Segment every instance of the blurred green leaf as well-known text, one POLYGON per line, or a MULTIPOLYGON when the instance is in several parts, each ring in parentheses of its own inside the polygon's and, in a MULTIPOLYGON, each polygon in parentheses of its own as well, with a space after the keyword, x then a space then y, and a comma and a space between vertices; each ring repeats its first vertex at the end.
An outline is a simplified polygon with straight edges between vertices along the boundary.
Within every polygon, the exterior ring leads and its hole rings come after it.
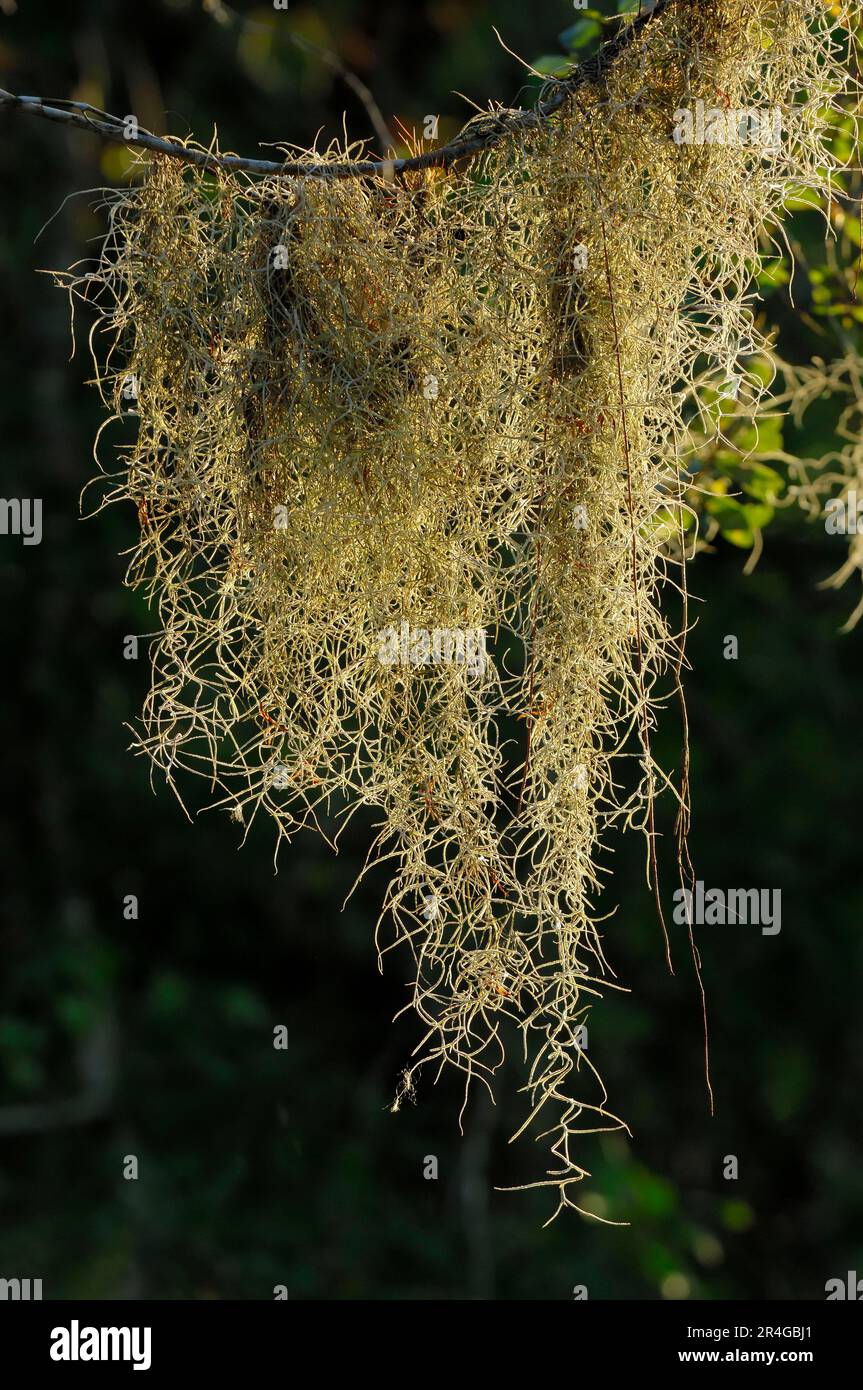
POLYGON ((600 36, 602 31, 601 16, 591 17, 597 13, 590 11, 561 33, 560 40, 564 47, 572 51, 582 49, 600 36))
POLYGON ((570 61, 560 55, 544 55, 534 61, 532 65, 542 76, 550 76, 563 77, 570 71, 571 65, 570 61))

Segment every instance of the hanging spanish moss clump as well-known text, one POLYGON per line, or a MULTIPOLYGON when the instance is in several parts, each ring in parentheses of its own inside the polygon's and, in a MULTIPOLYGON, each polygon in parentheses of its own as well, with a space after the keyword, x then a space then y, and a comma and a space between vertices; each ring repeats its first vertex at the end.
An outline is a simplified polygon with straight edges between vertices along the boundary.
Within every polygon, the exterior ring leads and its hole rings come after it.
MULTIPOLYGON (((394 1109, 429 1063, 489 1084, 519 1029, 527 1058, 525 1126, 548 1136, 554 1161, 541 1180, 572 1206, 571 1185, 586 1175, 574 1151, 576 1134, 622 1126, 578 1037, 590 1003, 609 983, 600 930, 598 849, 612 823, 641 828, 658 903, 653 800, 673 779, 655 763, 650 746, 659 703, 679 685, 686 620, 660 611, 662 589, 680 590, 687 513, 686 438, 699 382, 722 379, 759 345, 749 302, 763 231, 775 224, 789 190, 830 183, 824 124, 842 79, 836 12, 819 0, 678 0, 569 93, 552 119, 511 136, 465 166, 387 178, 249 178, 153 159, 141 186, 111 197, 111 228, 97 269, 70 277, 73 290, 102 302, 94 349, 99 387, 114 419, 133 405, 140 427, 104 497, 134 502, 141 530, 127 580, 147 593, 160 618, 139 744, 180 794, 184 772, 200 772, 246 830, 264 812, 286 838, 323 817, 373 807, 380 830, 370 858, 390 860, 393 872, 377 931, 378 951, 413 960, 412 997, 421 1035, 394 1109)), ((685 779, 677 789, 683 830, 689 815, 685 779)), ((357 151, 334 149, 307 159, 341 161, 357 151)))

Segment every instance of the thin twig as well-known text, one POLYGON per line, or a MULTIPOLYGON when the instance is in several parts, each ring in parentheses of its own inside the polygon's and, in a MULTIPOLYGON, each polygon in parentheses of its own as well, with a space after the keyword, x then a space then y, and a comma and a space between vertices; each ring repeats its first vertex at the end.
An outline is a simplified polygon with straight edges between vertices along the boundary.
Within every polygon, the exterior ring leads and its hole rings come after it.
MULTIPOLYGON (((394 145, 393 137, 372 91, 353 71, 348 68, 336 52, 316 44, 293 30, 282 31, 289 42, 306 54, 313 54, 348 87, 353 91, 364 108, 377 137, 382 152, 385 158, 394 145)), ((260 23, 241 15, 222 0, 204 0, 204 10, 222 25, 239 27, 246 31, 261 32, 271 36, 274 32, 272 25, 260 23)))
POLYGON ((18 111, 71 127, 90 131, 104 139, 170 157, 207 170, 307 178, 344 178, 376 175, 387 177, 433 167, 446 167, 491 148, 507 138, 541 128, 575 91, 600 79, 605 69, 636 40, 645 27, 671 7, 675 0, 657 0, 652 9, 643 12, 601 47, 595 56, 579 65, 564 79, 555 81, 549 95, 531 110, 484 115, 480 130, 470 124, 447 145, 408 158, 333 162, 277 161, 216 153, 205 148, 187 145, 174 137, 159 137, 140 129, 127 136, 128 122, 100 111, 86 103, 13 94, 0 88, 0 110, 18 111))
POLYGON ((314 54, 352 90, 363 106, 374 129, 384 157, 394 145, 393 137, 371 90, 354 72, 348 69, 336 53, 315 44, 296 33, 288 32, 288 40, 304 52, 314 54))

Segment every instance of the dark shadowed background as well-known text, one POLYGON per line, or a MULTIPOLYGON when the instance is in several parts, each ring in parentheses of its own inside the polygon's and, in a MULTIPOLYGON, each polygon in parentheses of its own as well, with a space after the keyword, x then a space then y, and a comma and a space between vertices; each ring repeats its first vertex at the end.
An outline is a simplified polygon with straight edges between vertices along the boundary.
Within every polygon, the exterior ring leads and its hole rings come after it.
MULTIPOLYGON (((259 819, 245 847, 223 811, 186 819, 174 797, 126 747, 147 683, 146 660, 123 660, 123 636, 152 631, 157 620, 121 582, 138 523, 131 507, 79 520, 78 493, 93 472, 92 439, 102 417, 84 343, 70 362, 67 300, 40 271, 91 254, 104 224, 83 191, 125 178, 129 153, 44 123, 6 116, 1 122, 2 495, 44 499, 42 545, 0 536, 3 679, 2 924, 0 928, 0 1277, 43 1278, 44 1297, 269 1299, 280 1284, 296 1299, 568 1299, 579 1284, 594 1298, 823 1298, 826 1280, 863 1267, 860 807, 860 695, 863 633, 837 633, 858 595, 819 591, 816 584, 840 563, 843 541, 788 514, 768 532, 760 565, 745 577, 743 552, 723 546, 690 569, 697 625, 690 639, 695 870, 708 885, 781 888, 782 933, 770 937, 749 926, 698 928, 710 1009, 716 1117, 707 1114, 697 990, 681 927, 673 928, 678 975, 668 977, 639 841, 613 843, 604 948, 626 992, 605 999, 591 1013, 588 1047, 633 1135, 586 1138, 578 1157, 591 1172, 578 1197, 623 1229, 568 1215, 542 1230, 554 1197, 492 1190, 536 1177, 547 1161, 543 1144, 506 1142, 523 1117, 518 1049, 514 1046, 493 1107, 476 1094, 458 1134, 459 1083, 427 1076, 414 1106, 389 1114, 399 1071, 419 1037, 410 1017, 390 1022, 405 999, 409 962, 391 954, 380 976, 372 940, 385 878, 371 874, 341 910, 368 847, 370 820, 355 819, 337 856, 311 835, 283 850, 273 873, 274 832, 259 819), (739 637, 739 660, 723 659, 725 635, 739 637), (288 1051, 272 1047, 276 1024, 289 1027, 288 1051), (139 896, 139 920, 123 919, 127 894, 139 896), (425 1156, 438 1156, 439 1180, 423 1178, 425 1156), (138 1156, 138 1180, 123 1179, 125 1156, 138 1156), (738 1179, 725 1178, 726 1155, 738 1157, 738 1179)), ((222 147, 254 154, 259 141, 312 142, 317 132, 371 134, 364 107, 323 61, 289 41, 288 30, 335 51, 373 89, 386 120, 412 128, 436 113, 444 139, 471 113, 464 98, 528 102, 538 86, 498 44, 491 27, 528 60, 556 54, 574 11, 565 0, 355 0, 224 9, 195 0, 0 2, 0 85, 14 91, 83 99, 163 133, 219 135, 222 147)), ((783 353, 800 361, 818 348, 817 329, 776 303, 783 353)), ((832 428, 829 407, 793 440, 803 452, 821 452, 832 428)), ((664 898, 673 891, 673 805, 662 810, 664 898)), ((679 766, 674 718, 660 753, 679 766)))

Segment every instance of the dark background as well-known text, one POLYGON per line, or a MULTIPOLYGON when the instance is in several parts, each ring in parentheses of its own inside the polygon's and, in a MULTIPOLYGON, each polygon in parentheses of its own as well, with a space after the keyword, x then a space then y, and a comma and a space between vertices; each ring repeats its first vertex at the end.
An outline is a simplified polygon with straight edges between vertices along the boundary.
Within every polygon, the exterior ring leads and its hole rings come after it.
MULTIPOLYGON (((547 1162, 543 1144, 505 1142, 523 1117, 522 1074, 515 1045, 492 1108, 477 1095, 458 1134, 459 1082, 425 1080, 416 1106, 388 1113, 399 1071, 419 1037, 409 1017, 390 1023, 404 998, 409 963, 392 955, 380 976, 371 939, 385 882, 371 875, 341 911, 368 847, 369 820, 354 820, 338 857, 311 835, 283 850, 274 876, 272 829, 258 819, 246 847, 222 811, 187 821, 173 796, 126 747, 147 683, 146 660, 123 660, 123 635, 152 631, 156 620, 121 582, 138 523, 131 506, 80 521, 77 496, 93 472, 91 445, 101 415, 83 339, 70 362, 67 301, 39 269, 64 267, 92 252, 103 225, 90 197, 66 196, 122 179, 128 152, 21 116, 1 119, 2 495, 44 499, 43 544, 0 537, 3 667, 2 922, 0 936, 0 1277, 43 1278, 44 1297, 269 1299, 284 1284, 294 1299, 567 1298, 582 1284, 593 1298, 823 1298, 825 1281, 863 1267, 860 808, 861 634, 837 635, 857 596, 816 589, 841 558, 842 540, 790 516, 771 529, 759 567, 745 577, 741 552, 722 547, 690 568, 698 624, 690 640, 695 869, 707 885, 781 888, 782 934, 765 938, 753 927, 699 928, 710 1008, 716 1118, 707 1115, 698 995, 681 928, 673 929, 678 976, 668 977, 639 841, 615 842, 604 947, 627 993, 606 998, 591 1013, 589 1050, 633 1136, 585 1139, 578 1157, 591 1172, 578 1199, 627 1228, 612 1228, 568 1214, 543 1231, 555 1202, 548 1193, 500 1194, 493 1185, 534 1180, 547 1162), (290 1050, 274 1051, 272 1029, 288 1025, 290 1050), (738 635, 739 660, 723 660, 724 635, 738 635), (124 1155, 139 1157, 138 1181, 123 1180, 124 1155), (124 920, 125 895, 139 895, 140 919, 124 920), (423 1159, 438 1156, 440 1180, 424 1180, 423 1159), (738 1180, 722 1177, 727 1154, 739 1158, 738 1180)), ((288 29, 335 51, 372 86, 386 118, 410 127, 439 112, 443 138, 471 113, 455 89, 478 101, 531 99, 523 72, 496 42, 491 25, 526 59, 555 53, 574 13, 565 0, 442 0, 247 7, 226 25, 195 0, 50 4, 0 1, 0 84, 14 91, 82 98, 157 130, 208 137, 217 122, 222 147, 254 154, 258 140, 313 141, 316 132, 370 134, 363 106, 325 64, 291 44, 288 29)), ((809 329, 785 313, 781 345, 786 355, 807 356, 809 329)), ((670 804, 661 813, 665 901, 674 887, 670 804)), ((662 753, 679 766, 676 720, 670 719, 662 753)))

